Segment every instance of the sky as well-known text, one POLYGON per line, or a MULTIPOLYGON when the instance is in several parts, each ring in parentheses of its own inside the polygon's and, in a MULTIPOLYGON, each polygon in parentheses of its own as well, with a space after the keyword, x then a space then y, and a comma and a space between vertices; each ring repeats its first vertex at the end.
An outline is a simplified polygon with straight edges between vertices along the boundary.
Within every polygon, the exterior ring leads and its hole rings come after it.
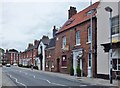
MULTIPOLYGON (((45 35, 49 36, 51 39, 52 35, 52 31, 54 24, 59 29, 68 19, 68 9, 72 6, 76 7, 77 11, 78 12, 87 7, 90 5, 90 0, 86 0, 86 3, 85 0, 74 0, 74 3, 73 0, 60 0, 62 1, 54 0, 32 0, 1 0, 0 3, 0 47, 4 49, 11 49, 13 48, 18 50, 19 51, 24 51, 27 47, 28 43, 33 43, 35 39, 36 40, 40 40, 44 34, 45 35)), ((98 0, 93 0, 93 3, 97 1, 98 0)))

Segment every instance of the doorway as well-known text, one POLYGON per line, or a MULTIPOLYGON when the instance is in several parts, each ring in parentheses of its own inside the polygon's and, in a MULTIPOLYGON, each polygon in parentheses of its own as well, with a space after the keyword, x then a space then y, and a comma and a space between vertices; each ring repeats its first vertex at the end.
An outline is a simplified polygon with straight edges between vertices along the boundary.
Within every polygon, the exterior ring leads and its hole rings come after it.
POLYGON ((60 72, 60 59, 58 57, 57 62, 57 72, 60 72))

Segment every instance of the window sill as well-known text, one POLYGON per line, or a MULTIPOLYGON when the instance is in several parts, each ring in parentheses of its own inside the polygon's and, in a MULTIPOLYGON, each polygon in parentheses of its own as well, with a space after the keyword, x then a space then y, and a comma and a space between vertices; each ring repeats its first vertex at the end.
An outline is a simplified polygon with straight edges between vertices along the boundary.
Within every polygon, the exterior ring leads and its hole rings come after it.
POLYGON ((68 68, 66 66, 62 66, 61 68, 68 68))
POLYGON ((82 44, 75 44, 77 45, 73 45, 76 46, 80 46, 82 44))
POLYGON ((113 71, 120 71, 120 70, 114 70, 113 68, 113 71))
POLYGON ((53 68, 54 68, 54 66, 50 67, 53 68))
POLYGON ((86 44, 90 44, 92 42, 90 41, 88 42, 86 42, 86 44))
POLYGON ((118 37, 120 35, 118 34, 113 34, 112 37, 118 37))

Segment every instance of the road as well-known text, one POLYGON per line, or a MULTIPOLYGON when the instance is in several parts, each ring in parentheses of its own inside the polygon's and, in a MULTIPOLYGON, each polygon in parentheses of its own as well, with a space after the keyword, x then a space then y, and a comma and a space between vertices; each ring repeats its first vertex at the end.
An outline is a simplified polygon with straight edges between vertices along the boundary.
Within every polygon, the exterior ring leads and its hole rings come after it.
MULTIPOLYGON (((47 74, 43 72, 31 70, 29 69, 24 69, 19 67, 13 66, 9 67, 3 67, 2 72, 3 70, 4 75, 5 74, 19 87, 29 88, 30 87, 38 87, 40 88, 40 86, 42 86, 41 88, 47 87, 46 86, 49 88, 53 88, 57 86, 57 88, 80 88, 78 87, 83 88, 81 87, 87 88, 91 88, 95 87, 95 88, 98 86, 96 85, 91 85, 87 83, 83 83, 82 81, 76 80, 69 80, 64 77, 60 77, 56 75, 52 74, 54 75, 50 74, 47 74)), ((101 88, 100 86, 97 88, 101 88)))

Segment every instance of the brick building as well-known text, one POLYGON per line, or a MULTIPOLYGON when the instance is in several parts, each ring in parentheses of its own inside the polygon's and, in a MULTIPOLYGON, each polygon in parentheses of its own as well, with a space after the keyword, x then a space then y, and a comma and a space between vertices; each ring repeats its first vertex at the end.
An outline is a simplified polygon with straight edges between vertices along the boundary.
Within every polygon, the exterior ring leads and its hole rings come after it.
POLYGON ((0 65, 4 63, 5 63, 4 53, 4 49, 0 48, 0 65))
POLYGON ((18 51, 14 49, 8 49, 10 50, 6 50, 5 57, 6 60, 8 64, 9 62, 12 66, 14 63, 16 64, 20 63, 18 62, 19 60, 18 51))
POLYGON ((65 73, 69 73, 70 66, 73 65, 74 71, 74 75, 76 75, 76 69, 78 64, 80 64, 80 68, 82 71, 82 76, 95 76, 96 74, 96 42, 97 42, 96 38, 96 34, 97 26, 96 27, 97 22, 96 15, 96 10, 92 15, 92 49, 92 57, 93 59, 91 61, 90 46, 91 42, 90 37, 91 37, 90 19, 90 15, 87 14, 92 10, 90 9, 96 9, 99 4, 99 2, 96 2, 96 3, 77 13, 77 12, 75 7, 70 7, 69 11, 68 12, 68 19, 58 32, 57 31, 56 37, 55 60, 55 71, 65 73))
POLYGON ((38 53, 39 58, 40 62, 39 60, 40 64, 40 69, 44 71, 45 71, 45 66, 46 68, 45 64, 46 66, 45 62, 46 58, 45 53, 45 48, 48 46, 49 42, 49 37, 44 35, 43 36, 40 40, 40 43, 38 47, 39 50, 38 53))
POLYGON ((19 59, 20 57, 19 63, 25 66, 27 66, 34 65, 35 67, 35 60, 38 56, 38 52, 39 40, 35 40, 34 43, 35 44, 29 43, 27 49, 25 51, 21 52, 20 51, 19 59))
POLYGON ((45 61, 46 65, 45 69, 46 67, 46 71, 55 71, 55 51, 56 37, 56 32, 58 31, 56 27, 54 25, 53 32, 53 38, 49 39, 49 43, 47 47, 45 49, 45 56, 46 60, 45 61))

